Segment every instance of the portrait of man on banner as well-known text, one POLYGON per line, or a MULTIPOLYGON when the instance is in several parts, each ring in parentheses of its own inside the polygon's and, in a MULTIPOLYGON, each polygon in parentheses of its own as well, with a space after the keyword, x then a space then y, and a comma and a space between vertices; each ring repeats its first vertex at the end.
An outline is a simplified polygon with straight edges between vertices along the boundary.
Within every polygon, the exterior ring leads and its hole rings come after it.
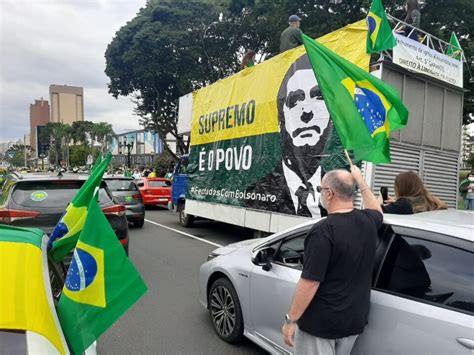
POLYGON ((283 80, 278 92, 277 103, 282 149, 282 159, 272 172, 255 184, 247 189, 247 192, 271 194, 277 197, 276 202, 272 204, 251 200, 247 201, 247 207, 282 213, 311 217, 320 216, 319 203, 319 195, 315 188, 321 183, 321 168, 320 164, 330 127, 330 117, 314 74, 312 70, 307 56, 303 55, 290 66, 283 80))

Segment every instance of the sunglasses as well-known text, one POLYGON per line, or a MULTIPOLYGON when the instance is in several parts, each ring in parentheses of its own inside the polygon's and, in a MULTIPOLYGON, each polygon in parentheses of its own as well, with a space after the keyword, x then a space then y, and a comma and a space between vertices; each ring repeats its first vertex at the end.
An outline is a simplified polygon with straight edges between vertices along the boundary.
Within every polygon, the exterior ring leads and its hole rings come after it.
POLYGON ((327 190, 331 190, 330 188, 318 186, 317 185, 316 189, 318 193, 321 193, 321 191, 327 189, 327 190))

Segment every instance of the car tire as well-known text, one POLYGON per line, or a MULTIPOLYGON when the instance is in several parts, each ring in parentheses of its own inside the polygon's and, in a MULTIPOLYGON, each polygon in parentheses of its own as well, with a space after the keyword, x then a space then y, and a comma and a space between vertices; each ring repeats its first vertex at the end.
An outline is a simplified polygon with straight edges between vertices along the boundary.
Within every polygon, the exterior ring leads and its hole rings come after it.
POLYGON ((208 297, 209 303, 209 312, 213 326, 218 336, 223 340, 229 343, 237 343, 243 339, 244 326, 241 308, 237 293, 229 279, 225 278, 220 278, 213 283, 210 289, 208 297))
POLYGON ((138 228, 142 228, 144 226, 144 222, 145 222, 143 218, 142 220, 136 221, 133 222, 134 227, 138 228))
POLYGON ((194 221, 194 216, 186 213, 185 210, 185 203, 181 202, 178 206, 179 221, 181 225, 187 228, 191 227, 194 221))

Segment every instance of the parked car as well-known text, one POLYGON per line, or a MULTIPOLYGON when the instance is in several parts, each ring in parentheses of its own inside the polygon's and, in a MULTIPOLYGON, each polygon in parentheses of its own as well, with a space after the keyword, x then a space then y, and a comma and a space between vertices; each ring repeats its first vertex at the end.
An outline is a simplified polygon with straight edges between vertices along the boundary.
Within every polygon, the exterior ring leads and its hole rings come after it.
POLYGON ((139 188, 139 189, 143 199, 143 203, 147 206, 154 206, 158 205, 166 207, 171 199, 171 181, 167 179, 158 177, 154 178, 147 178, 142 178, 134 180, 139 188))
MULTIPOLYGON (((468 211, 444 210, 405 216, 385 214, 376 251, 370 313, 367 327, 358 339, 351 354, 460 354, 472 354, 474 347, 473 325, 474 321, 474 270, 473 266, 474 220, 468 211)), ((302 269, 304 240, 308 232, 316 221, 311 221, 260 240, 249 240, 219 248, 210 253, 208 260, 200 267, 200 302, 208 309, 213 326, 219 337, 228 342, 235 342, 245 336, 271 353, 290 354, 293 350, 284 344, 281 332, 285 314, 288 310, 302 269)))
POLYGON ((132 177, 110 176, 103 177, 103 179, 115 198, 126 207, 126 215, 128 222, 139 228, 143 227, 145 216, 145 208, 142 197, 138 188, 132 177))
MULTIPOLYGON (((57 354, 59 349, 70 351, 65 340, 62 328, 57 315, 55 306, 58 301, 64 282, 64 275, 60 268, 49 255, 46 248, 48 236, 38 229, 13 227, 2 225, 0 229, 0 255, 4 256, 0 260, 0 279, 7 292, 2 292, 2 302, 0 306, 0 354, 57 354)), ((85 351, 86 355, 96 354, 96 344, 95 342, 85 351)))
MULTIPOLYGON (((17 174, 10 174, 3 184, 0 196, 0 223, 23 227, 34 227, 39 228, 50 235, 69 203, 85 181, 88 176, 75 174, 60 176, 51 175, 17 174)), ((107 187, 106 183, 102 181, 99 191, 99 204, 121 243, 128 254, 129 238, 129 232, 125 206, 117 201, 107 187)))

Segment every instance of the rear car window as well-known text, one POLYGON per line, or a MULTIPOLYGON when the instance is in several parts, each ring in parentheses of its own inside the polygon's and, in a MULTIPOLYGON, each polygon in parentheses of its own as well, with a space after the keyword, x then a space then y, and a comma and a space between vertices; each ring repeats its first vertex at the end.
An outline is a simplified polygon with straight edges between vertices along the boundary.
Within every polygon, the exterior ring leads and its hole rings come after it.
MULTIPOLYGON (((16 204, 27 207, 60 208, 66 207, 73 198, 85 181, 80 180, 74 181, 65 181, 60 180, 56 181, 25 181, 17 183, 12 193, 12 199, 16 204)), ((111 201, 111 199, 104 188, 106 184, 102 183, 99 193, 99 204, 103 204, 111 201)))
POLYGON ((164 181, 152 180, 151 182, 150 180, 148 184, 150 188, 154 188, 169 187, 169 186, 166 181, 164 181))
POLYGON ((106 180, 106 183, 110 191, 136 191, 138 190, 136 184, 132 181, 130 180, 126 180, 119 179, 115 180, 106 180))

